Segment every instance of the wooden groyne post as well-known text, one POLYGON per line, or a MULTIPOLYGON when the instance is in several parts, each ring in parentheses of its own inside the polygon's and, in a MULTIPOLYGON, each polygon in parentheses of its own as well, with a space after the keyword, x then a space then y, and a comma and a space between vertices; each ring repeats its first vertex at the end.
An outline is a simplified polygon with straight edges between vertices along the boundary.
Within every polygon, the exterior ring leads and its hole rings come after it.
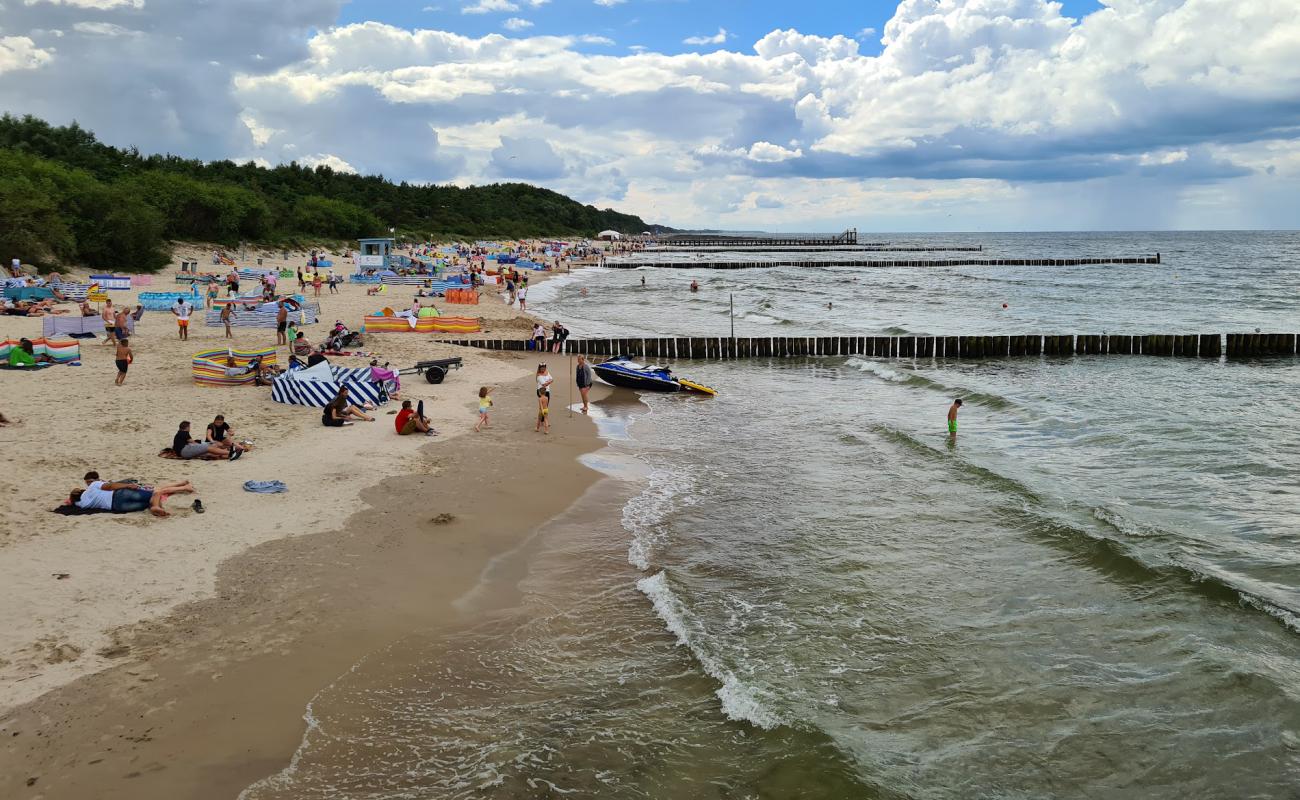
MULTIPOLYGON (((1259 357, 1296 356, 1300 336, 1294 333, 1234 333, 1230 334, 1177 334, 1121 335, 1093 334, 924 336, 710 337, 638 337, 567 339, 563 353, 610 357, 620 355, 649 359, 727 359, 826 356, 861 356, 879 358, 990 359, 994 358, 1123 355, 1242 359, 1259 357)), ((444 343, 491 350, 527 351, 528 339, 459 338, 438 340, 444 343)))

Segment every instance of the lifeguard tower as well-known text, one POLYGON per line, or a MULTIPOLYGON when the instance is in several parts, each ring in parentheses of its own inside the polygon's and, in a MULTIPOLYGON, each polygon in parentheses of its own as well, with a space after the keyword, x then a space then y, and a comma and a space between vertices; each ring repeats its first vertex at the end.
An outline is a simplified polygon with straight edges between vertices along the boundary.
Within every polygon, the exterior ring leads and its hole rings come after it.
POLYGON ((371 269, 380 270, 389 270, 392 252, 395 242, 394 238, 371 238, 369 239, 359 239, 359 249, 356 258, 356 267, 358 272, 371 269))

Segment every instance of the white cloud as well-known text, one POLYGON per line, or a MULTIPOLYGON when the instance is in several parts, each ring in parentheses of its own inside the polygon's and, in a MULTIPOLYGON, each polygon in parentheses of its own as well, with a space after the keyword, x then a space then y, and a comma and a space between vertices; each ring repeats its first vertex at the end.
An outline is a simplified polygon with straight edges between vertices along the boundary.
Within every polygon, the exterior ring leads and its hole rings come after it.
POLYGON ((532 27, 534 23, 525 19, 516 17, 512 17, 507 19, 502 23, 502 27, 511 31, 520 31, 532 27))
POLYGON ((358 172, 352 165, 335 155, 329 154, 316 154, 301 157, 297 159, 298 163, 309 168, 314 168, 322 166, 328 167, 337 172, 353 174, 358 172))
POLYGON ((24 5, 33 6, 43 3, 54 6, 65 6, 83 9, 108 10, 124 8, 142 9, 145 5, 145 0, 24 0, 24 5))
POLYGON ((683 40, 683 44, 694 45, 722 44, 725 43, 728 37, 728 33, 725 29, 720 27, 716 35, 708 36, 695 36, 689 37, 683 40))
POLYGON ((860 40, 865 40, 870 38, 876 34, 877 30, 873 27, 864 27, 857 32, 853 37, 860 40))
POLYGON ((626 0, 592 0, 597 5, 607 7, 612 7, 626 2, 626 0))
MULTIPOLYGON (((217 5, 116 2, 96 23, 141 32, 144 39, 107 35, 117 28, 80 26, 50 0, 4 1, 8 37, 0 40, 0 108, 23 109, 61 123, 76 118, 111 142, 210 158, 238 157, 280 162, 306 153, 397 178, 468 183, 506 178, 538 181, 588 202, 613 205, 681 225, 861 222, 864 217, 902 226, 939 208, 977 223, 1012 225, 1069 213, 1052 195, 1095 197, 1087 224, 1195 221, 1235 200, 1265 225, 1300 225, 1295 205, 1278 199, 1300 193, 1300 4, 1292 0, 1114 0, 1076 21, 1046 0, 903 0, 865 56, 856 35, 821 36, 780 29, 729 50, 727 32, 695 39, 716 46, 670 56, 635 46, 617 53, 584 46, 614 44, 599 36, 484 35, 405 29, 373 22, 333 26, 344 0, 302 0, 289 4, 226 0, 217 5)), ((534 0, 463 0, 446 8, 486 14, 540 5, 534 0)))
POLYGON ((53 56, 51 51, 41 49, 36 47, 32 39, 25 36, 5 36, 0 38, 0 74, 12 71, 36 69, 49 62, 53 56))
POLYGON ((126 36, 140 36, 140 32, 109 22, 78 22, 73 25, 74 31, 85 34, 95 36, 115 37, 126 36))
POLYGON ((519 6, 510 0, 478 0, 472 5, 463 6, 461 9, 461 14, 484 14, 498 12, 513 12, 518 10, 519 6))
POLYGON ((772 163, 776 163, 804 156, 802 150, 796 148, 790 149, 765 141, 761 141, 753 144, 748 150, 747 157, 754 161, 772 163))

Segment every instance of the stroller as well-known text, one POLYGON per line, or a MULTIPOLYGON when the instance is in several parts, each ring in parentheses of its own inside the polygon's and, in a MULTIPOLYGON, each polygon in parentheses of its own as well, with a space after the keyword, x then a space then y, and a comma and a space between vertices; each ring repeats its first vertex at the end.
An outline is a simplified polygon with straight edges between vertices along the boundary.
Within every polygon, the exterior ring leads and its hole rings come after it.
POLYGON ((333 352, 340 352, 349 347, 361 347, 364 343, 362 335, 358 332, 351 331, 340 321, 336 321, 334 328, 326 339, 324 349, 333 352))

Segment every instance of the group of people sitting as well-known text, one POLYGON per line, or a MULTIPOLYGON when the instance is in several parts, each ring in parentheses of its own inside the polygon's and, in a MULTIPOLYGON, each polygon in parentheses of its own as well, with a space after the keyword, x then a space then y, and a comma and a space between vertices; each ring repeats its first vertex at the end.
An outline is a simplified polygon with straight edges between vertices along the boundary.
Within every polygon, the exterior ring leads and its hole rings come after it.
POLYGON ((196 459, 207 460, 236 460, 253 447, 251 441, 236 442, 233 431, 222 415, 218 414, 208 426, 203 439, 197 439, 192 436, 190 421, 182 421, 173 437, 172 445, 163 452, 169 452, 175 457, 186 460, 196 459))

